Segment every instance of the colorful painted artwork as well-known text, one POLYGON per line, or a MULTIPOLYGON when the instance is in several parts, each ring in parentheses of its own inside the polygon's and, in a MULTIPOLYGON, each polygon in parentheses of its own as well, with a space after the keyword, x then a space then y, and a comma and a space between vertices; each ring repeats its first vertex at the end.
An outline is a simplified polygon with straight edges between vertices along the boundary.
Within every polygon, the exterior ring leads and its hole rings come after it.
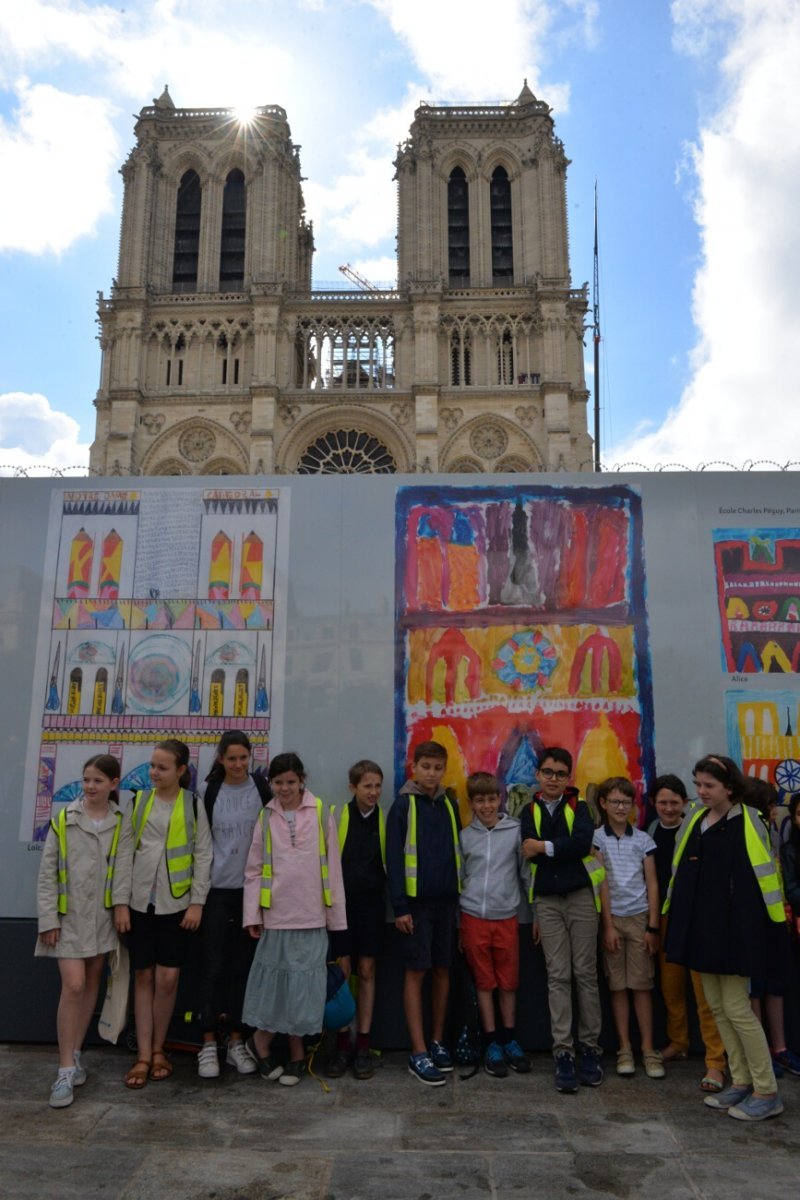
POLYGON ((270 736, 274 736, 275 688, 283 677, 288 501, 287 491, 249 489, 145 488, 134 492, 95 491, 54 493, 49 530, 34 695, 21 831, 23 840, 42 840, 54 808, 79 794, 82 765, 92 753, 113 753, 122 760, 124 790, 147 785, 147 765, 154 742, 173 735, 188 743, 195 777, 205 778, 221 731, 243 727, 253 740, 256 765, 267 766, 270 736))
POLYGON ((713 532, 717 588, 722 637, 722 670, 732 673, 796 673, 800 671, 800 529, 721 529, 713 532))
POLYGON ((466 775, 478 769, 498 774, 505 794, 515 785, 533 785, 541 748, 559 743, 572 751, 582 795, 610 774, 628 775, 640 787, 654 773, 653 702, 647 627, 640 496, 631 487, 567 488, 525 486, 472 488, 411 487, 399 490, 396 511, 397 559, 397 615, 395 734, 399 784, 404 779, 413 745, 431 737, 448 747, 448 782, 464 807, 466 775))
POLYGON ((800 695, 797 691, 761 692, 733 690, 726 694, 726 718, 729 753, 734 760, 741 763, 744 775, 761 779, 774 784, 780 793, 782 803, 786 804, 790 796, 800 791, 800 695))

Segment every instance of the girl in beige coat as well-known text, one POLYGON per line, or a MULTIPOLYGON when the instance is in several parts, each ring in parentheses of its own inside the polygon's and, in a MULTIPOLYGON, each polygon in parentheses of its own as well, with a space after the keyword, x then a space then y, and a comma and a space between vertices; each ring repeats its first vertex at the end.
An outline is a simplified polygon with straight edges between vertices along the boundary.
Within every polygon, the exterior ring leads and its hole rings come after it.
POLYGON ((66 1107, 74 1101, 73 1088, 84 1083, 87 1075, 81 1063, 81 1049, 95 1005, 106 952, 117 947, 117 930, 126 910, 111 906, 115 859, 130 852, 131 822, 122 820, 116 791, 120 776, 120 763, 111 755, 96 755, 86 762, 82 776, 83 796, 65 807, 51 822, 43 852, 37 888, 38 934, 35 954, 57 958, 62 984, 57 1016, 59 1071, 50 1096, 51 1107, 66 1107))

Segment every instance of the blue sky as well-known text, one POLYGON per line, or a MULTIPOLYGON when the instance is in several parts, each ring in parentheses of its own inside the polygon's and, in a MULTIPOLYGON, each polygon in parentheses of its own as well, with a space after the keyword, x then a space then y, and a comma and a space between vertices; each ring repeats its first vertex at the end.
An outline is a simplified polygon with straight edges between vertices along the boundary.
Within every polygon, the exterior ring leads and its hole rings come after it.
MULTIPOLYGON (((134 115, 168 84, 177 106, 217 107, 276 103, 285 107, 301 157, 307 206, 316 228, 315 282, 334 281, 339 263, 350 262, 372 280, 392 280, 396 208, 392 158, 419 101, 512 101, 526 76, 536 95, 550 104, 569 159, 568 192, 573 283, 591 280, 594 182, 600 200, 603 450, 606 465, 784 462, 800 459, 800 412, 794 375, 800 344, 797 298, 800 261, 800 134, 794 83, 800 68, 799 0, 559 0, 201 0, 136 0, 123 7, 73 0, 28 0, 0 7, 0 210, 0 464, 68 466, 87 461, 100 361, 95 322, 96 292, 108 292, 116 268, 121 196, 119 169, 133 143, 134 115)), ((587 336, 587 379, 591 386, 591 338, 587 336)))

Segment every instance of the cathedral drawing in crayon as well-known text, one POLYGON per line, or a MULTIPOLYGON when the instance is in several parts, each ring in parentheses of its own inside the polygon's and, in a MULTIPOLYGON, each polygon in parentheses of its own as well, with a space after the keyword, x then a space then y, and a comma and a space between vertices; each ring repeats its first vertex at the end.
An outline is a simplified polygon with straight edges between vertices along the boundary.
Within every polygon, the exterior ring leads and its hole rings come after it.
POLYGON ((498 774, 506 793, 514 784, 533 785, 541 749, 558 743, 572 750, 580 793, 591 796, 597 782, 610 775, 627 775, 639 786, 654 773, 652 683, 647 624, 640 496, 629 486, 596 488, 516 486, 452 488, 412 487, 399 490, 397 508, 395 761, 401 778, 412 746, 433 737, 449 749, 446 782, 464 803, 466 775, 479 769, 498 774))
POLYGON ((164 737, 179 737, 190 746, 192 775, 202 780, 209 767, 221 732, 228 728, 246 729, 254 745, 254 765, 266 765, 274 702, 276 647, 283 653, 281 590, 286 584, 280 565, 289 498, 274 489, 143 488, 136 491, 67 491, 54 494, 45 578, 25 792, 36 800, 23 808, 21 838, 34 841, 42 839, 53 811, 79 794, 83 762, 94 753, 112 753, 122 761, 122 792, 148 786, 147 766, 153 744, 164 737))

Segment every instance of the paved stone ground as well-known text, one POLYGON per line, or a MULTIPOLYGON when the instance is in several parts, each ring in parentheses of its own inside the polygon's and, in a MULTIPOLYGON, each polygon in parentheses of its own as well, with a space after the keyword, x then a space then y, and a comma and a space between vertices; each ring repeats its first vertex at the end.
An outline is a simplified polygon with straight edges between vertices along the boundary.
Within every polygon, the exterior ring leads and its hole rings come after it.
POLYGON ((699 1059, 671 1065, 665 1082, 648 1081, 641 1070, 630 1080, 619 1079, 611 1071, 602 1087, 563 1097, 554 1092, 551 1059, 538 1054, 532 1075, 496 1080, 481 1073, 463 1082, 456 1073, 443 1088, 426 1088, 409 1076, 404 1055, 390 1054, 371 1082, 331 1081, 327 1094, 313 1077, 290 1089, 224 1068, 220 1080, 198 1081, 193 1056, 176 1053, 174 1078, 133 1093, 120 1082, 133 1057, 125 1050, 107 1047, 87 1051, 88 1080, 69 1109, 54 1111, 46 1105, 56 1063, 54 1047, 0 1046, 0 1195, 3 1199, 116 1200, 429 1200, 557 1200, 568 1197, 664 1200, 773 1200, 800 1194, 800 1079, 786 1078, 780 1086, 787 1112, 761 1125, 747 1125, 705 1108, 697 1085, 703 1070, 699 1059))

